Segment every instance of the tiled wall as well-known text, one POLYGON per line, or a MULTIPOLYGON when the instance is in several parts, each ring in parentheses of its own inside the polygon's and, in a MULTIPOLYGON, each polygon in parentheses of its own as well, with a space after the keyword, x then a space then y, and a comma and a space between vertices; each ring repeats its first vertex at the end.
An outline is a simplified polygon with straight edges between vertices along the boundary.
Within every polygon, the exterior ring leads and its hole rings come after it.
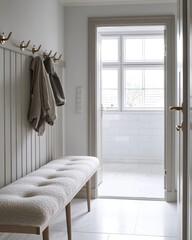
POLYGON ((142 111, 143 112, 136 111, 138 112, 116 113, 104 113, 102 120, 102 136, 103 134, 102 145, 103 149, 102 149, 104 161, 115 161, 144 162, 158 162, 163 161, 164 153, 164 113, 157 111, 152 112, 142 111))

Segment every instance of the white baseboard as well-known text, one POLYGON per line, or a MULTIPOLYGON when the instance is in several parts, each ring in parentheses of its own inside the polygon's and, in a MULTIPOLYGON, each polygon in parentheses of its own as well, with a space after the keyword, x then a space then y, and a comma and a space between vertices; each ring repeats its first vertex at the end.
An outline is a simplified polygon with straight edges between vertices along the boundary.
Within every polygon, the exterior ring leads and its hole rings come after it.
POLYGON ((148 164, 152 163, 155 164, 163 164, 164 162, 164 160, 162 159, 148 159, 150 158, 144 159, 145 158, 141 159, 134 159, 118 158, 103 158, 102 160, 103 164, 112 163, 122 163, 137 164, 142 163, 146 164, 144 163, 148 164))
MULTIPOLYGON (((177 193, 176 191, 172 192, 169 192, 165 191, 165 200, 168 202, 177 202, 177 193)), ((86 188, 83 188, 76 196, 76 198, 84 198, 85 200, 86 196, 86 188)), ((98 188, 93 188, 95 189, 91 189, 91 198, 94 199, 98 198, 98 188)), ((132 198, 130 199, 134 199, 136 198, 132 198)), ((145 199, 144 197, 143 200, 145 199)), ((156 198, 155 200, 157 200, 156 198)))

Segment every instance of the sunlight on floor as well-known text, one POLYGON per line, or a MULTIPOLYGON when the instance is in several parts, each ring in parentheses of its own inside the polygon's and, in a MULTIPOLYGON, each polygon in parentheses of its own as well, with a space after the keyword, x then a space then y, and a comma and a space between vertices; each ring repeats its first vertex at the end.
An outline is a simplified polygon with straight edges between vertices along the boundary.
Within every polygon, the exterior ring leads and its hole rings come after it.
POLYGON ((116 197, 140 198, 163 199, 164 197, 164 175, 163 164, 159 164, 155 163, 156 164, 148 163, 143 164, 121 163, 103 163, 103 182, 100 184, 98 192, 99 196, 116 197))

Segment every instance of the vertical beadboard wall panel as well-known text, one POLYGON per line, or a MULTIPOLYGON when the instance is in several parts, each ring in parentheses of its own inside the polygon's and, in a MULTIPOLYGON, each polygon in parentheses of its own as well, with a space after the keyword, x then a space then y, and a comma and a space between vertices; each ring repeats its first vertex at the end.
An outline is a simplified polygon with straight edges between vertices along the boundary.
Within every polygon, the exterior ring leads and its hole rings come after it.
POLYGON ((4 103, 5 121, 4 130, 5 148, 5 183, 6 185, 10 183, 11 181, 11 159, 10 148, 11 138, 10 129, 11 123, 10 125, 11 119, 11 110, 10 106, 11 106, 10 100, 11 92, 10 71, 10 51, 6 50, 5 52, 4 71, 4 84, 5 88, 4 89, 5 93, 4 98, 4 103))
POLYGON ((4 171, 5 167, 4 165, 5 163, 4 158, 5 160, 4 151, 4 116, 4 52, 1 48, 0 50, 0 170, 1 168, 0 177, 0 187, 3 187, 5 183, 4 182, 4 177, 5 173, 4 171))
POLYGON ((21 89, 21 55, 17 53, 16 54, 15 58, 16 62, 15 64, 16 66, 15 78, 16 90, 16 120, 15 118, 16 124, 16 143, 17 141, 16 150, 16 157, 17 175, 17 179, 22 177, 23 168, 22 165, 22 147, 23 149, 22 142, 22 130, 21 117, 22 111, 21 106, 22 102, 21 89))
MULTIPOLYGON (((27 118, 26 108, 28 104, 28 102, 26 96, 27 95, 26 92, 27 92, 25 88, 26 88, 27 82, 24 75, 25 63, 25 56, 21 55, 20 62, 21 60, 21 74, 20 78, 21 84, 21 130, 22 148, 22 169, 22 176, 25 176, 27 173, 27 165, 29 165, 30 163, 27 164, 27 156, 28 154, 30 156, 31 153, 29 151, 27 155, 27 138, 26 136, 27 134, 27 129, 26 122, 28 121, 25 121, 27 118)), ((28 94, 29 96, 29 93, 28 94)))
POLYGON ((17 178, 17 164, 16 157, 17 149, 16 151, 17 146, 17 142, 16 127, 16 90, 15 92, 16 87, 16 83, 15 79, 16 73, 16 62, 15 64, 16 54, 13 52, 11 52, 11 90, 11 128, 11 152, 12 170, 12 181, 15 181, 17 178))
MULTIPOLYGON (((60 157, 64 152, 63 148, 64 144, 63 142, 64 138, 63 132, 64 124, 64 107, 58 107, 58 118, 54 125, 49 127, 46 123, 46 130, 43 136, 38 136, 36 132, 31 127, 27 119, 28 117, 28 112, 30 97, 30 67, 31 57, 24 54, 3 48, 0 47, 0 127, 0 188, 10 183, 31 172, 55 158, 60 157)), ((64 77, 64 71, 62 66, 56 65, 55 69, 63 85, 64 77)))

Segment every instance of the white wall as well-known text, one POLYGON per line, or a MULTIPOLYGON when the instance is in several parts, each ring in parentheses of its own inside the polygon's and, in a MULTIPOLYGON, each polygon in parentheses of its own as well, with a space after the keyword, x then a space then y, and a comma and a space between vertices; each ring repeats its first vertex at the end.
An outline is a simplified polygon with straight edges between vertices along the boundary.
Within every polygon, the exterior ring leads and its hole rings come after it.
MULTIPOLYGON (((30 39, 34 44, 42 44, 44 49, 56 51, 59 53, 64 53, 64 7, 57 0, 0 0, 0 33, 5 32, 6 36, 10 31, 14 32, 11 38, 5 45, 0 45, 0 108, 1 112, 0 119, 0 154, 1 158, 0 165, 0 187, 1 187, 19 178, 36 169, 48 161, 65 153, 64 144, 64 107, 58 109, 58 119, 54 126, 46 131, 42 137, 38 137, 27 121, 28 110, 29 106, 30 86, 30 65, 31 59, 28 54, 32 55, 30 51, 21 52, 17 44, 24 40, 26 41, 30 39)), ((64 68, 60 64, 54 67, 59 76, 62 83, 64 84, 64 68)))
POLYGON ((68 103, 66 107, 66 154, 88 154, 88 83, 88 17, 103 17, 122 16, 167 15, 176 15, 176 4, 172 3, 166 4, 161 4, 148 4, 144 5, 138 4, 133 5, 133 4, 114 6, 92 6, 70 7, 65 7, 65 40, 66 72, 66 94, 68 103), (83 109, 82 113, 76 113, 76 86, 82 86, 84 95, 83 98, 83 109))
POLYGON ((129 162, 146 163, 163 163, 164 157, 164 113, 159 111, 160 112, 150 111, 139 111, 132 112, 128 112, 118 113, 103 113, 102 124, 103 143, 102 146, 102 155, 104 162, 119 161, 125 163, 129 162))
POLYGON ((62 4, 57 0, 0 0, 0 33, 5 32, 5 35, 11 31, 13 32, 11 40, 14 43, 18 42, 19 43, 24 40, 26 41, 31 40, 30 46, 33 46, 33 44, 37 45, 42 44, 44 50, 52 50, 62 54, 64 53, 64 8, 62 4))

